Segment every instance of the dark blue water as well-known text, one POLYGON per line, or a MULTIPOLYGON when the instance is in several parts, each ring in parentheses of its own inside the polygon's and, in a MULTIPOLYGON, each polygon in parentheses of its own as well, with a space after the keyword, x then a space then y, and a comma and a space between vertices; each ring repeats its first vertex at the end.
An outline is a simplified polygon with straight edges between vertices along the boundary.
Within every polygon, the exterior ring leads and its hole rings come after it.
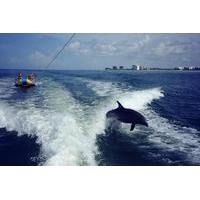
MULTIPOLYGON (((149 72, 147 71, 140 72, 135 71, 50 71, 46 72, 38 71, 34 71, 37 76, 37 87, 26 89, 15 88, 13 84, 16 74, 20 71, 14 70, 1 70, 0 77, 0 165, 143 165, 147 166, 152 165, 200 165, 200 122, 200 72, 154 71, 149 72), (105 113, 109 110, 116 108, 116 100, 119 100, 125 107, 129 107, 142 113, 147 119, 149 127, 138 126, 130 133, 130 124, 123 124, 119 127, 115 127, 111 130, 106 129, 105 113)), ((29 70, 23 73, 28 74, 29 70)))

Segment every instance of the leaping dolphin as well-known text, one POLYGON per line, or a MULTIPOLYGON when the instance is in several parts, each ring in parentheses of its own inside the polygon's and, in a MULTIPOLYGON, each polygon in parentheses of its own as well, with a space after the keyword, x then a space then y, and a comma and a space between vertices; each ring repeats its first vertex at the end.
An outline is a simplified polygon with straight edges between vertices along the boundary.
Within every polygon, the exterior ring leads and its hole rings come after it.
POLYGON ((112 118, 116 119, 121 122, 126 123, 131 123, 131 126, 130 131, 132 131, 135 127, 136 124, 140 124, 148 127, 148 123, 146 121, 145 117, 143 115, 136 111, 131 109, 124 108, 119 101, 117 101, 118 105, 118 108, 111 110, 106 113, 106 117, 108 118, 112 118))

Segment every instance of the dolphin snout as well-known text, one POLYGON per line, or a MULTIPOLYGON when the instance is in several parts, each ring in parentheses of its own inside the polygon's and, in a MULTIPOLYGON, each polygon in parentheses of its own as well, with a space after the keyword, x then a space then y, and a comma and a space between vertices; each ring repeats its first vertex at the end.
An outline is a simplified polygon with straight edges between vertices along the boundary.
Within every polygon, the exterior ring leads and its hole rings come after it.
POLYGON ((147 122, 146 123, 145 121, 143 125, 147 127, 149 126, 147 122))

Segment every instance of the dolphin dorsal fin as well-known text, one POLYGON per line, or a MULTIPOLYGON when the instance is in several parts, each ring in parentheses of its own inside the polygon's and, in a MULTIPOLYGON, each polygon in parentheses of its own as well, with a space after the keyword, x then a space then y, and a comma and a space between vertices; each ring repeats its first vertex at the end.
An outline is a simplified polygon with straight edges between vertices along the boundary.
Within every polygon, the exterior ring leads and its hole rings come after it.
POLYGON ((118 108, 123 109, 124 109, 124 108, 119 101, 117 101, 118 104, 118 108))

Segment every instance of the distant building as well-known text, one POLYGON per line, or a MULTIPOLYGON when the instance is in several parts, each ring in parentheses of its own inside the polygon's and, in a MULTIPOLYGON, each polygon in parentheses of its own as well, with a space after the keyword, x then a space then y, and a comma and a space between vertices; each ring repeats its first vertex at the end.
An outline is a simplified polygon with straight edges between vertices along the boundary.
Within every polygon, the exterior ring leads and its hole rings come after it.
POLYGON ((141 70, 142 69, 140 65, 137 65, 137 70, 141 70))
POLYGON ((146 70, 151 68, 144 67, 146 66, 138 65, 132 65, 132 68, 130 69, 135 70, 146 70))
POLYGON ((111 68, 106 67, 105 70, 111 70, 111 68))
POLYGON ((189 70, 194 70, 196 68, 191 66, 190 65, 189 70))
POLYGON ((132 65, 132 69, 131 67, 132 70, 137 70, 137 66, 136 65, 132 65))
POLYGON ((189 70, 189 67, 184 67, 184 70, 189 70))
POLYGON ((174 70, 187 71, 191 71, 200 70, 200 67, 190 66, 182 66, 171 68, 155 67, 150 67, 139 65, 133 65, 129 68, 127 68, 121 65, 121 66, 106 67, 105 70, 139 70, 137 71, 142 70, 174 70))
POLYGON ((137 66, 137 70, 144 70, 144 66, 138 65, 137 66))
POLYGON ((179 70, 183 70, 185 68, 183 67, 178 67, 179 70))

